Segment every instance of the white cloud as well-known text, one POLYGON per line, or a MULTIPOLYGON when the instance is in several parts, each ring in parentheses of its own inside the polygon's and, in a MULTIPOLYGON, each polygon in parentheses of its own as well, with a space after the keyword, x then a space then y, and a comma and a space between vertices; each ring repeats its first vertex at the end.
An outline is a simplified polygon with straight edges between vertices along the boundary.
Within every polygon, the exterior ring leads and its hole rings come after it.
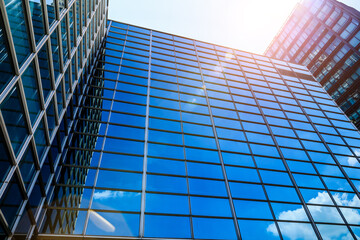
MULTIPOLYGON (((316 239, 311 224, 288 223, 278 222, 283 236, 291 240, 306 239, 316 239)), ((308 207, 315 221, 334 222, 343 222, 336 208, 309 205, 308 207)), ((337 239, 345 240, 349 239, 353 239, 346 226, 331 226, 318 224, 318 226, 324 240, 337 239)), ((346 193, 335 193, 333 196, 337 204, 341 206, 360 206, 360 199, 355 195, 350 195, 346 193)), ((304 221, 309 221, 302 207, 294 210, 283 211, 278 215, 278 219, 304 221)), ((360 224, 360 215, 357 210, 349 208, 346 209, 342 208, 342 212, 349 223, 354 224, 360 224)), ((324 190, 323 192, 319 192, 317 196, 309 200, 309 203, 324 205, 334 205, 327 193, 324 190)), ((276 237, 278 234, 274 222, 268 226, 267 231, 274 234, 276 237)))
POLYGON ((342 240, 352 240, 354 239, 350 233, 349 233, 347 228, 346 226, 332 225, 333 226, 325 225, 317 225, 318 228, 323 238, 323 240, 333 240, 337 239, 342 240))
POLYGON ((96 199, 102 199, 115 198, 122 197, 124 196, 124 192, 122 191, 114 191, 107 190, 103 191, 95 192, 93 198, 96 199))
POLYGON ((358 148, 352 148, 352 149, 357 157, 360 157, 360 149, 358 148))
POLYGON ((347 161, 350 166, 356 166, 354 165, 358 164, 358 160, 354 157, 349 157, 348 156, 347 161))
POLYGON ((360 207, 360 199, 354 194, 352 198, 351 197, 348 193, 337 193, 333 195, 333 196, 337 204, 343 206, 351 206, 360 207))
POLYGON ((278 218, 281 220, 285 220, 300 221, 306 221, 307 219, 306 214, 303 208, 299 208, 295 210, 292 210, 284 211, 280 213, 278 218))
POLYGON ((135 192, 114 191, 108 190, 102 190, 104 191, 97 190, 97 192, 95 192, 93 198, 95 199, 104 200, 109 199, 124 198, 128 198, 135 197, 139 195, 141 195, 141 193, 135 192))
MULTIPOLYGON (((348 156, 347 161, 350 166, 354 166, 358 164, 358 160, 354 157, 349 157, 348 156)), ((356 148, 357 149, 353 148, 351 149, 354 151, 355 155, 359 157, 360 155, 360 149, 356 148)))
MULTIPOLYGON (((297 240, 302 239, 307 240, 307 239, 311 240, 316 239, 316 236, 310 224, 298 223, 287 223, 279 222, 279 224, 282 234, 282 236, 289 238, 291 240, 297 240)), ((273 235, 277 236, 278 235, 277 230, 274 223, 270 225, 269 225, 267 229, 267 231, 273 233, 273 235)))
POLYGON ((333 203, 327 192, 323 191, 324 192, 318 192, 318 195, 314 198, 311 199, 307 202, 314 204, 322 204, 333 205, 333 203))

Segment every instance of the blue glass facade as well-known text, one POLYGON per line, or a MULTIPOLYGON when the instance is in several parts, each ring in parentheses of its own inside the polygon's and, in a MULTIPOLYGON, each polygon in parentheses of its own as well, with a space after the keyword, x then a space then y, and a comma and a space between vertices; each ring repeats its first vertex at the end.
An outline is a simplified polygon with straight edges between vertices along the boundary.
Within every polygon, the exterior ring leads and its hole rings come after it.
MULTIPOLYGON (((106 29, 107 7, 107 0, 59 0, 47 1, 32 0, 28 1, 18 0, 6 0, 0 2, 0 160, 0 239, 29 239, 38 232, 45 216, 43 206, 47 206, 52 197, 54 188, 60 173, 62 163, 68 151, 67 146, 73 137, 73 130, 78 124, 77 116, 83 114, 80 106, 98 106, 100 102, 86 102, 83 94, 91 89, 88 84, 106 29)), ((95 134, 96 130, 87 129, 95 134)), ((92 156, 86 156, 82 159, 88 159, 92 156)), ((96 114, 88 117, 96 118, 96 114)), ((92 136, 93 141, 97 140, 92 136)))
POLYGON ((356 239, 360 234, 360 217, 359 132, 305 67, 254 54, 112 21, 108 21, 109 29, 104 48, 86 98, 96 105, 84 105, 79 126, 64 163, 51 200, 47 206, 45 219, 39 231, 38 239, 85 238, 93 239, 114 238, 249 239, 356 239), (96 143, 80 144, 93 135, 97 137, 96 143), (98 127, 98 134, 93 134, 85 129, 98 127), (91 161, 83 161, 82 155, 91 155, 91 161))

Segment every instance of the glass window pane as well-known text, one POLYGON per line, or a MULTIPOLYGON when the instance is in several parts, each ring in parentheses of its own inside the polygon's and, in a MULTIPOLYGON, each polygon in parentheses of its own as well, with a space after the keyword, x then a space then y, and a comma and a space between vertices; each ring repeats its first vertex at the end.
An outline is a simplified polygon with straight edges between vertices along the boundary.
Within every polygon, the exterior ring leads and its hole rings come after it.
POLYGON ((260 174, 264 183, 274 184, 285 185, 292 185, 292 183, 288 173, 282 172, 273 171, 259 170, 260 174))
POLYGON ((47 43, 45 43, 38 53, 38 57, 40 72, 42 85, 44 97, 45 102, 46 101, 51 89, 52 89, 51 78, 50 70, 49 65, 50 64, 49 59, 47 45, 47 43))
MULTIPOLYGON (((345 239, 347 238, 352 239, 351 234, 346 226, 336 225, 321 224, 317 224, 317 226, 323 239, 345 239)), ((354 232, 358 238, 359 235, 359 232, 354 231, 354 232)))
POLYGON ((190 197, 191 203, 191 211, 193 215, 212 216, 226 217, 230 217, 232 216, 228 199, 213 198, 195 197, 190 197))
POLYGON ((3 154, 0 154, 0 188, 9 171, 11 166, 9 153, 5 145, 4 139, 1 133, 0 134, 0 152, 3 154))
MULTIPOLYGON (((61 113, 64 107, 63 102, 64 102, 63 99, 63 86, 61 81, 56 91, 56 95, 58 115, 61 116, 61 113)), ((63 81, 63 80, 64 79, 60 80, 63 81)))
POLYGON ((245 181, 250 182, 260 182, 258 174, 256 169, 244 168, 238 167, 234 167, 226 166, 226 172, 229 180, 245 181))
POLYGON ((134 173, 122 172, 116 171, 100 170, 99 172, 97 181, 96 186, 99 187, 113 188, 124 189, 141 190, 142 176, 142 174, 134 173), (116 179, 116 181, 113 180, 116 179))
POLYGON ((24 62, 30 54, 31 50, 30 49, 30 44, 28 36, 27 25, 25 14, 23 1, 19 0, 5 0, 6 11, 9 21, 11 33, 15 47, 16 55, 20 68, 24 62))
POLYGON ((36 43, 40 43, 39 42, 42 38, 44 35, 44 30, 43 13, 42 9, 41 2, 40 0, 31 0, 30 2, 29 0, 30 10, 33 26, 35 39, 36 43))
POLYGON ((40 162, 45 149, 47 141, 46 140, 45 129, 44 125, 43 120, 41 120, 34 134, 35 142, 36 144, 36 148, 40 162))
POLYGON ((261 185, 253 184, 241 183, 231 182, 229 183, 230 187, 232 196, 236 198, 256 199, 265 199, 265 195, 263 189, 261 185))
POLYGON ((264 221, 242 220, 238 220, 238 222, 242 239, 244 240, 263 239, 267 239, 271 240, 280 239, 275 223, 270 221, 264 221))
POLYGON ((60 73, 60 59, 59 46, 58 35, 58 31, 57 27, 53 33, 52 33, 50 38, 52 54, 52 60, 55 78, 56 80, 60 73))
POLYGON ((8 82, 13 76, 14 72, 13 68, 9 54, 9 50, 8 49, 6 36, 4 32, 4 30, 3 21, 1 17, 0 22, 0 70, 1 74, 0 83, 0 92, 1 92, 8 82))
POLYGON ((103 153, 100 167, 103 168, 108 168, 122 170, 138 171, 142 171, 143 165, 143 157, 133 156, 129 155, 117 154, 107 153, 103 153))
POLYGON ((133 154, 143 154, 144 148, 144 143, 142 142, 127 140, 115 139, 108 137, 105 142, 104 150, 107 151, 122 153, 133 154))
POLYGON ((268 219, 272 219, 272 215, 269 206, 270 205, 266 202, 252 201, 234 200, 234 204, 236 212, 237 217, 240 218, 251 218, 268 219))
POLYGON ((223 219, 201 218, 193 218, 194 237, 202 239, 202 238, 209 239, 235 239, 237 238, 234 225, 234 221, 231 219, 223 219))
POLYGON ((311 225, 312 224, 302 223, 282 222, 277 223, 279 224, 280 230, 284 239, 293 239, 295 235, 297 239, 318 239, 311 225))
POLYGON ((31 145, 30 145, 24 154, 22 158, 19 163, 19 166, 23 182, 24 182, 25 188, 28 188, 34 176, 36 170, 34 160, 33 149, 32 151, 31 145))
POLYGON ((86 235, 90 235, 121 236, 138 236, 139 224, 139 214, 132 214, 112 212, 99 212, 90 210, 89 218, 86 233, 86 235))
POLYGON ((310 212, 313 217, 315 222, 319 222, 338 223, 344 223, 338 211, 335 207, 319 206, 311 206, 309 205, 308 207, 310 212))
POLYGON ((190 221, 189 217, 171 216, 145 215, 145 228, 144 233, 145 237, 171 238, 191 238, 190 221))
POLYGON ((286 187, 274 186, 265 186, 265 188, 269 198, 269 200, 276 201, 298 202, 300 202, 300 200, 296 191, 295 188, 286 187))
POLYGON ((308 218, 302 205, 296 204, 275 203, 271 203, 276 219, 280 220, 301 221, 305 221, 309 222, 308 218))
POLYGON ((11 180, 4 193, 0 201, 0 208, 8 224, 12 227, 14 223, 19 210, 20 210, 21 205, 23 200, 22 195, 20 191, 19 182, 16 178, 16 175, 14 175, 11 180))
POLYGON ((107 210, 124 211, 140 211, 141 193, 137 192, 116 191, 110 190, 104 190, 96 189, 93 196, 93 199, 91 209, 107 210))
POLYGON ((47 117, 48 126, 49 130, 49 135, 52 136, 53 132, 54 129, 56 124, 55 119, 55 112, 54 99, 52 99, 46 111, 47 117))
POLYGON ((32 124, 34 124, 41 109, 40 102, 39 98, 40 100, 39 94, 38 85, 36 80, 34 68, 34 64, 32 63, 25 71, 22 76, 22 81, 25 93, 27 104, 28 109, 29 111, 30 117, 32 124))
POLYGON ((214 178, 218 178, 222 179, 223 178, 222 169, 220 165, 208 164, 196 163, 192 162, 188 162, 187 165, 188 171, 188 175, 190 176, 201 177, 214 178))
MULTIPOLYGON (((48 15, 49 26, 51 26, 55 19, 55 11, 56 13, 55 6, 55 0, 46 0, 46 3, 48 15)), ((78 14, 80 14, 79 11, 78 14)))
POLYGON ((191 194, 200 195, 221 196, 227 196, 227 194, 225 184, 223 181, 208 180, 202 179, 197 179, 189 178, 189 186, 190 192, 191 194))
POLYGON ((21 104, 19 93, 16 85, 9 93, 6 99, 1 103, 0 107, 6 126, 15 154, 17 155, 22 145, 25 140, 28 133, 27 132, 25 117, 21 104))
POLYGON ((189 201, 187 196, 168 195, 162 194, 155 194, 147 193, 146 196, 146 209, 145 211, 149 213, 160 213, 177 214, 181 214, 188 215, 189 213, 189 201))
POLYGON ((186 175, 185 162, 183 161, 175 161, 164 159, 150 158, 149 156, 147 164, 147 172, 154 173, 172 174, 179 175, 186 175))
POLYGON ((63 55, 64 63, 66 63, 68 57, 68 53, 67 36, 67 30, 65 18, 61 21, 61 35, 62 45, 63 55))
POLYGON ((152 175, 148 175, 147 178, 147 184, 146 189, 149 191, 165 192, 182 193, 187 193, 187 185, 186 178, 178 177, 164 176, 152 175))

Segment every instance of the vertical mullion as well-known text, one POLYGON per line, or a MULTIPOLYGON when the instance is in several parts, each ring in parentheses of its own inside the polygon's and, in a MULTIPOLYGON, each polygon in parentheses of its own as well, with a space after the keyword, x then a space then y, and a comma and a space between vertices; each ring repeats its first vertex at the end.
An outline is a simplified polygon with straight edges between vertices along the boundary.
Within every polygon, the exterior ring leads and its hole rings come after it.
MULTIPOLYGON (((66 19, 64 15, 60 22, 60 17, 59 0, 55 0, 55 4, 56 20, 58 21, 56 24, 56 28, 53 30, 56 31, 57 37, 58 48, 58 52, 60 64, 60 73, 63 73, 64 71, 64 66, 65 62, 63 57, 62 40, 62 26, 61 28, 62 21, 65 21, 66 19), (57 28, 57 32, 56 30, 57 28)), ((51 41, 51 35, 50 37, 50 43, 51 41)), ((58 79, 55 79, 55 83, 56 81, 58 79)), ((50 33, 53 34, 54 34, 54 32, 50 33)), ((66 13, 67 15, 67 10, 66 13)))
POLYGON ((183 121, 183 117, 181 105, 180 92, 179 82, 178 75, 177 62, 176 57, 174 37, 172 35, 172 43, 176 68, 177 83, 178 99, 180 117, 180 121, 182 140, 183 144, 184 160, 185 172, 186 176, 187 190, 187 195, 189 207, 189 211, 190 229, 191 238, 194 239, 194 233, 193 220, 191 204, 191 200, 190 187, 189 180, 188 167, 186 151, 184 131, 183 121))
POLYGON ((76 6, 77 2, 74 2, 71 7, 73 8, 73 24, 74 28, 73 30, 74 34, 73 38, 74 44, 74 48, 77 44, 77 36, 78 38, 77 33, 78 29, 77 22, 77 16, 78 12, 76 6))
POLYGON ((88 24, 89 19, 88 19, 87 15, 88 17, 88 11, 89 9, 87 8, 88 4, 87 4, 89 0, 83 0, 84 4, 84 10, 83 8, 84 12, 84 21, 85 19, 84 24, 85 28, 88 24))
POLYGON ((40 102, 41 110, 45 110, 45 101, 44 97, 42 84, 41 77, 40 68, 38 60, 38 55, 36 55, 34 59, 35 71, 35 77, 38 88, 39 95, 40 99, 40 102))
POLYGON ((24 0, 26 1, 23 1, 25 9, 24 8, 25 17, 27 21, 25 22, 27 22, 26 26, 28 30, 27 32, 29 36, 29 39, 31 47, 32 52, 35 53, 36 51, 36 46, 34 30, 32 22, 32 17, 29 2, 29 1, 24 0))
POLYGON ((41 1, 42 11, 44 27, 45 30, 45 34, 48 35, 50 34, 50 29, 48 17, 47 5, 46 0, 39 0, 41 1))
MULTIPOLYGON (((72 8, 69 8, 69 10, 66 14, 66 15, 63 20, 64 21, 66 21, 65 28, 66 33, 67 37, 66 42, 67 40, 68 57, 66 61, 64 61, 64 65, 67 61, 67 60, 71 60, 71 52, 72 48, 71 43, 71 39, 70 22, 70 9, 72 8)), ((73 24, 74 26, 74 21, 73 24)), ((71 66, 71 61, 70 64, 71 66)))
POLYGON ((79 12, 78 11, 79 17, 79 36, 81 39, 83 27, 82 24, 83 24, 82 17, 83 19, 82 12, 83 12, 82 5, 82 1, 86 1, 84 0, 78 0, 79 6, 78 4, 78 8, 79 12))
MULTIPOLYGON (((19 77, 17 86, 18 85, 21 108, 24 112, 25 122, 26 120, 26 125, 28 130, 28 134, 31 135, 33 134, 32 126, 30 118, 29 110, 27 106, 26 98, 21 77, 20 79, 19 77)), ((34 67, 31 65, 29 65, 29 67, 34 67)))
MULTIPOLYGON (((152 30, 150 30, 149 51, 148 75, 147 87, 146 108, 145 126, 144 139, 144 149, 143 170, 142 183, 141 204, 140 223, 139 236, 144 238, 145 218, 146 195, 147 173, 147 165, 148 143, 149 121, 150 100, 150 96, 151 74, 151 64, 152 42, 152 30)), ((124 44, 124 48, 125 50, 125 46, 124 44)))
MULTIPOLYGON (((62 104, 63 108, 62 112, 63 114, 66 110, 66 105, 67 101, 66 96, 66 88, 65 86, 66 76, 65 74, 69 74, 69 72, 66 73, 64 72, 64 76, 63 76, 59 86, 60 87, 62 88, 62 104)), ((64 121, 64 116, 62 116, 62 121, 64 121)))
POLYGON ((51 99, 54 99, 54 107, 55 121, 57 126, 59 124, 57 104, 56 97, 56 82, 53 64, 52 51, 51 41, 51 37, 49 37, 47 41, 47 45, 48 63, 50 64, 48 64, 50 72, 51 89, 50 92, 48 99, 49 104, 51 104, 51 99))

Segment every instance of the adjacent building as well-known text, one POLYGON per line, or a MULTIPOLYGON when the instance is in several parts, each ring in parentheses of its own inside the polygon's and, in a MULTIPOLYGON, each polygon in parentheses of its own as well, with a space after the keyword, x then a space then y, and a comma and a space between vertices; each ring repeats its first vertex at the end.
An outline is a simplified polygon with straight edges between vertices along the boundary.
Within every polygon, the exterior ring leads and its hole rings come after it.
POLYGON ((360 37, 360 12, 346 5, 335 0, 304 0, 296 6, 292 13, 282 28, 266 51, 264 55, 300 64, 305 65, 320 83, 358 128, 360 128, 360 37))
MULTIPOLYGON (((96 119, 99 113, 89 114, 84 112, 83 106, 98 106, 101 102, 85 101, 84 93, 91 91, 89 85, 97 54, 106 30, 107 8, 107 0, 44 0, 38 1, 6 0, 0 2, 0 193, 0 239, 28 239, 37 234, 45 216, 45 207, 49 205, 54 191, 54 183, 64 176, 60 174, 62 162, 68 151, 69 141, 80 147, 87 143, 90 147, 96 143, 96 137, 80 138, 74 131, 97 134, 98 128, 83 125, 77 116, 96 119), (76 138, 80 141, 72 140, 76 138)), ((90 161, 91 155, 81 156, 82 161, 90 161)), ((76 216, 68 216, 75 222, 76 216)), ((73 222, 67 228, 72 229, 73 222)), ((80 184, 82 179, 76 179, 80 184)))
POLYGON ((38 230, 37 239, 116 239, 123 238, 162 239, 357 239, 360 235, 360 177, 359 172, 360 134, 332 99, 304 66, 220 46, 117 22, 110 21, 104 47, 90 86, 92 90, 84 97, 90 101, 98 100, 99 105, 85 106, 79 120, 83 122, 82 126, 99 126, 98 135, 79 130, 74 132, 85 139, 92 134, 97 137, 96 146, 70 144, 69 156, 63 160, 61 177, 56 183, 53 196, 47 204, 45 218, 38 230), (92 153, 91 162, 82 162, 79 155, 92 153), (96 117, 88 119, 92 111, 96 117))

